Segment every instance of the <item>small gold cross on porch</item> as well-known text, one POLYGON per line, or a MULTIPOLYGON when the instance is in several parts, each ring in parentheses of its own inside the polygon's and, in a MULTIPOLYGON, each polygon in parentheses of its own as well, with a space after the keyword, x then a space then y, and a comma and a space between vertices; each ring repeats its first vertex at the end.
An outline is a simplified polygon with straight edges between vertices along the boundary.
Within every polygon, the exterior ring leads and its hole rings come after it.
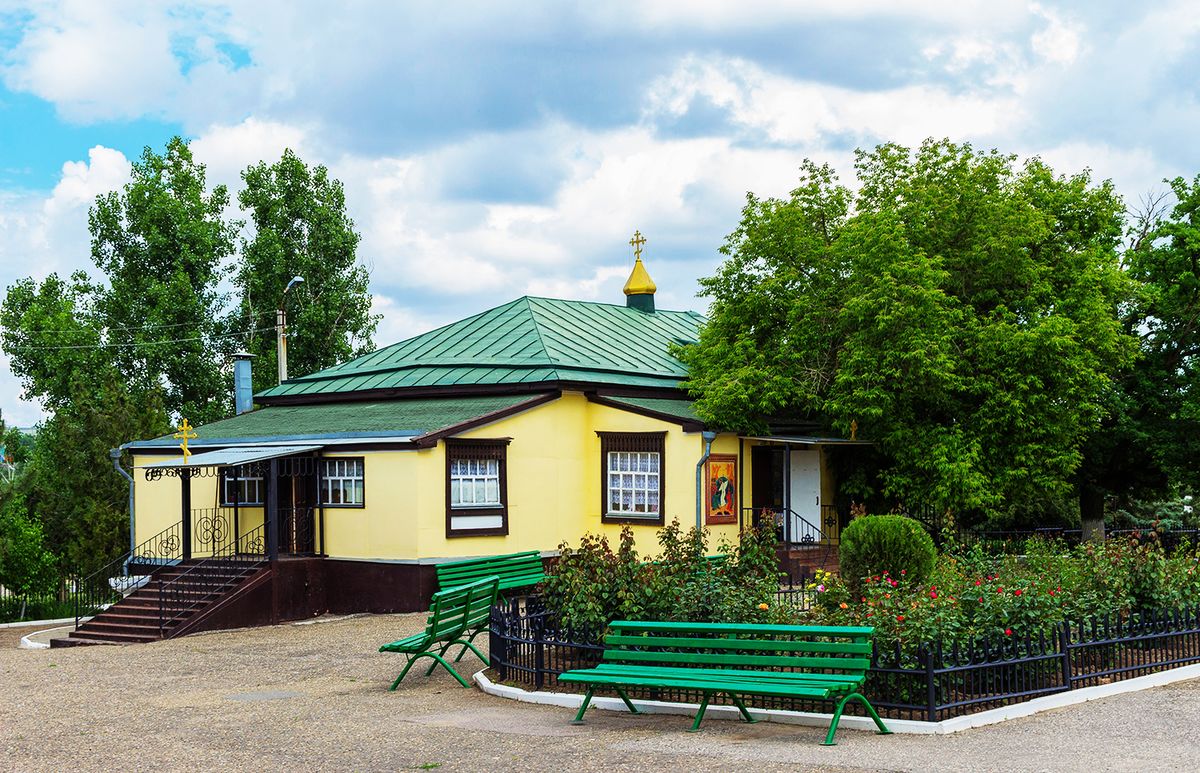
POLYGON ((642 252, 642 246, 648 241, 641 235, 640 230, 635 230, 634 236, 629 243, 634 247, 635 259, 639 260, 642 252))
POLYGON ((179 430, 172 436, 176 439, 182 439, 180 446, 183 452, 184 464, 188 464, 191 453, 188 447, 188 441, 197 437, 196 433, 186 418, 183 418, 177 428, 179 430))

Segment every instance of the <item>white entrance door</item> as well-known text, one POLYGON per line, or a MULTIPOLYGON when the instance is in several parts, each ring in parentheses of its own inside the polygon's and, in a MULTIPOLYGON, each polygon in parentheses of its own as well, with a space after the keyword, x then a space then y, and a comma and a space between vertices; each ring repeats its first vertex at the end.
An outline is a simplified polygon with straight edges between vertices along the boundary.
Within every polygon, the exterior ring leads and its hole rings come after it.
POLYGON ((785 536, 792 542, 806 542, 819 540, 821 519, 820 500, 821 483, 820 454, 817 450, 800 449, 792 448, 790 455, 791 459, 788 509, 792 512, 786 516, 790 521, 790 529, 785 526, 785 536))

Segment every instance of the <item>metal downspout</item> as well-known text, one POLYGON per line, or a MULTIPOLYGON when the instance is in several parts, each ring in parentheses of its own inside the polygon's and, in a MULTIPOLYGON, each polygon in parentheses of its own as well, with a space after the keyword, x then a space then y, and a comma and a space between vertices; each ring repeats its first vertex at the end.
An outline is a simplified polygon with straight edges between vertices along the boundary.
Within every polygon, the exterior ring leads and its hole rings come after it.
POLYGON ((700 434, 705 443, 703 455, 696 465, 696 528, 699 530, 703 528, 702 515, 702 505, 704 493, 702 481, 703 468, 710 456, 712 443, 716 436, 716 432, 704 431, 700 434))
POLYGON ((123 451, 119 448, 114 448, 109 450, 109 455, 117 472, 127 479, 129 483, 128 505, 130 524, 130 551, 131 555, 136 546, 135 531, 134 504, 134 478, 120 466, 120 458, 123 451))

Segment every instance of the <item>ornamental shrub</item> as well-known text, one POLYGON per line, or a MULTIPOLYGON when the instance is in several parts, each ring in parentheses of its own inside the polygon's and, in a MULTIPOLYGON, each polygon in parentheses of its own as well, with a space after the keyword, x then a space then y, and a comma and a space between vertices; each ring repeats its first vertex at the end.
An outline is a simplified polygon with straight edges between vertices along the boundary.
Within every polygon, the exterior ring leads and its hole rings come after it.
POLYGON ((921 583, 931 574, 936 558, 936 549, 930 536, 916 520, 899 515, 875 515, 856 518, 841 532, 839 558, 842 576, 855 588, 867 576, 887 574, 893 577, 906 576, 910 583, 921 583))

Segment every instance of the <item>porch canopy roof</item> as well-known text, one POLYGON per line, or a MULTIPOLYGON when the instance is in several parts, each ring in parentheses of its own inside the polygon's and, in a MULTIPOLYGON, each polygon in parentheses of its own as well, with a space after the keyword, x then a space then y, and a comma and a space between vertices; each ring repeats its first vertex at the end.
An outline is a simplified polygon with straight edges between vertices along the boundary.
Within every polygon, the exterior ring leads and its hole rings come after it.
POLYGON ((801 435, 776 435, 764 436, 746 435, 745 439, 789 445, 866 446, 873 445, 872 441, 853 439, 801 435))
POLYGON ((322 449, 323 445, 260 445, 238 447, 193 454, 186 465, 182 456, 137 466, 140 469, 186 468, 221 466, 236 466, 280 457, 306 453, 322 449))

